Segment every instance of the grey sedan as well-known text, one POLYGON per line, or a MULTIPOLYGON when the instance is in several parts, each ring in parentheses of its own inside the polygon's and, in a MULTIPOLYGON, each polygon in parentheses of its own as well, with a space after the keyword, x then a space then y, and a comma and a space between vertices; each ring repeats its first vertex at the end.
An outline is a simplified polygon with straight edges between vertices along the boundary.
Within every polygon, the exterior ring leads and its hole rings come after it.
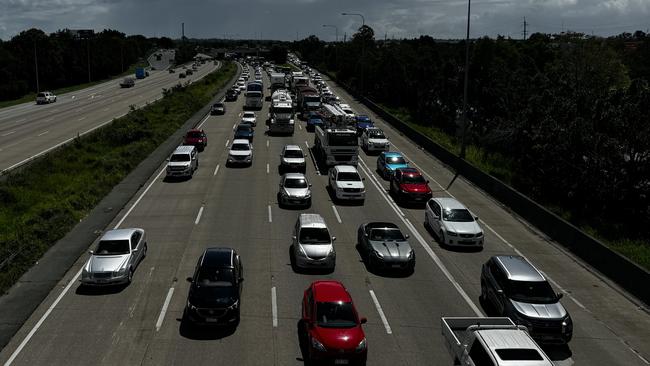
POLYGON ((358 230, 358 243, 368 266, 370 270, 389 269, 403 270, 411 273, 414 269, 415 263, 415 253, 408 241, 408 235, 403 235, 398 226, 392 223, 382 222, 370 222, 360 226, 358 230))
POLYGON ((278 203, 281 206, 298 206, 311 207, 311 185, 303 173, 287 173, 282 176, 279 186, 279 191, 277 195, 278 203))
POLYGON ((107 285, 128 284, 132 281, 134 271, 146 254, 147 248, 146 235, 144 229, 134 228, 111 230, 104 234, 98 243, 95 250, 90 251, 90 257, 83 269, 81 279, 82 284, 87 285, 107 285))

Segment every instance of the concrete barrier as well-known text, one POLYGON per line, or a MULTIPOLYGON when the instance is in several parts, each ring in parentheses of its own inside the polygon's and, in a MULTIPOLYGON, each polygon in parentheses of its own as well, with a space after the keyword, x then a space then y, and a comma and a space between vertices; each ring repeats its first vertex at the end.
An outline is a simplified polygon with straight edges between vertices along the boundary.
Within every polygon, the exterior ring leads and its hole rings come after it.
MULTIPOLYGON (((372 101, 360 95, 353 89, 343 83, 337 82, 362 103, 407 137, 427 151, 478 187, 508 207, 514 212, 600 272, 646 304, 650 304, 650 272, 641 267, 560 217, 500 180, 482 171, 397 118, 372 101)), ((325 73, 331 79, 337 81, 332 76, 325 73)))

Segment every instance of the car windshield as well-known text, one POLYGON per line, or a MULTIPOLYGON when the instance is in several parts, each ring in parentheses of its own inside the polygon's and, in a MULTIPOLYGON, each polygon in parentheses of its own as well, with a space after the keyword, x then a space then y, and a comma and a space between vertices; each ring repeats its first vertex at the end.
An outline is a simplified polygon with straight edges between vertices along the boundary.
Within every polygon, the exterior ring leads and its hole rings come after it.
POLYGON ((227 268, 204 267, 199 270, 196 281, 198 286, 217 287, 227 287, 232 286, 234 282, 234 278, 233 269, 227 268))
POLYGON ((38 93, 38 95, 36 96, 41 97, 45 97, 45 94, 43 93, 38 93))
POLYGON ((213 108, 223 108, 223 104, 219 103, 217 103, 213 105, 213 108))
POLYGON ((361 181, 361 178, 358 173, 354 172, 340 172, 337 177, 338 182, 339 181, 361 181))
POLYGON ((400 230, 395 228, 382 228, 376 229, 371 230, 370 236, 370 240, 384 241, 405 240, 405 239, 400 230))
POLYGON ((378 130, 369 130, 368 133, 369 137, 379 139, 385 138, 385 136, 382 131, 378 130))
POLYGON ((403 175, 402 178, 402 183, 411 184, 425 184, 427 183, 423 176, 421 175, 403 175))
POLYGON ((287 188, 307 188, 308 184, 306 180, 302 178, 287 178, 285 181, 284 186, 287 188))
POLYGON ((470 212, 466 209, 445 209, 443 212, 443 220, 453 222, 473 222, 474 220, 470 212))
POLYGON ((130 254, 129 240, 101 240, 98 244, 95 252, 93 253, 96 255, 115 255, 130 254))
POLYGON ((386 157, 387 164, 405 164, 406 162, 404 158, 400 156, 390 156, 386 157))
POLYGON ((252 128, 250 126, 246 125, 239 125, 237 128, 237 132, 243 132, 248 133, 252 131, 252 128))
POLYGON ((255 118, 255 114, 247 112, 243 114, 243 118, 255 118))
POLYGON ((300 243, 305 244, 327 244, 331 242, 331 239, 328 230, 325 228, 304 228, 300 230, 300 235, 299 239, 300 243))
POLYGON ((245 151, 250 150, 249 145, 244 143, 235 143, 237 144, 233 144, 231 150, 240 151, 245 151))
POLYGON ((285 150, 284 157, 287 158, 302 158, 303 156, 302 151, 300 150, 285 150))
POLYGON ((557 296, 549 284, 545 281, 508 281, 506 288, 506 293, 512 300, 527 303, 542 303, 546 304, 555 303, 558 301, 557 296))
POLYGON ((192 132, 188 132, 187 135, 188 138, 201 138, 203 137, 203 133, 198 131, 190 131, 192 132))
POLYGON ((357 319, 351 303, 347 302, 317 302, 316 307, 317 326, 331 328, 347 328, 357 326, 357 319))
POLYGON ((170 162, 183 162, 190 161, 190 155, 188 154, 173 154, 170 159, 170 162))

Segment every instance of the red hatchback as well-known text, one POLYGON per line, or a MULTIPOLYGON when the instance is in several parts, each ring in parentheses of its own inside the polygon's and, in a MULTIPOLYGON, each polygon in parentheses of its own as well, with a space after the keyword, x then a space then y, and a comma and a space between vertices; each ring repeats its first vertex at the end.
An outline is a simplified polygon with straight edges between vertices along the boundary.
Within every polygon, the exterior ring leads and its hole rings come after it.
POLYGON ((425 204, 432 196, 432 192, 428 184, 428 182, 417 169, 408 167, 410 168, 398 168, 392 176, 390 184, 390 190, 394 197, 401 202, 415 202, 425 204))
POLYGON ((347 365, 352 364, 365 365, 367 356, 367 343, 363 329, 361 325, 367 322, 366 318, 360 318, 353 304, 351 297, 345 287, 339 281, 315 281, 304 292, 302 307, 301 330, 305 338, 309 361, 330 361, 337 365, 347 365))
POLYGON ((196 146, 199 151, 203 151, 207 144, 207 136, 203 130, 195 129, 190 129, 186 134, 184 138, 183 145, 189 145, 196 146))

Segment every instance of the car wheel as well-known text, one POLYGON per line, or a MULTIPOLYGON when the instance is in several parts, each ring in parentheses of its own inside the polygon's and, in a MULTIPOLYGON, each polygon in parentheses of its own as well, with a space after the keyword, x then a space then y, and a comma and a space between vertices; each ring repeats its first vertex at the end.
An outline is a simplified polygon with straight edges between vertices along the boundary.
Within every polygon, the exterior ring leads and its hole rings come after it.
POLYGON ((128 273, 127 282, 129 285, 132 281, 133 277, 133 272, 132 268, 130 268, 128 273))
POLYGON ((484 303, 485 303, 487 298, 486 295, 487 291, 486 286, 484 279, 481 279, 481 292, 479 298, 480 301, 484 303))
POLYGON ((146 257, 148 248, 147 244, 145 243, 144 247, 143 248, 143 256, 142 256, 143 258, 146 257))
POLYGON ((440 243, 442 246, 446 245, 446 241, 445 239, 444 232, 441 230, 440 229, 439 236, 440 243))

